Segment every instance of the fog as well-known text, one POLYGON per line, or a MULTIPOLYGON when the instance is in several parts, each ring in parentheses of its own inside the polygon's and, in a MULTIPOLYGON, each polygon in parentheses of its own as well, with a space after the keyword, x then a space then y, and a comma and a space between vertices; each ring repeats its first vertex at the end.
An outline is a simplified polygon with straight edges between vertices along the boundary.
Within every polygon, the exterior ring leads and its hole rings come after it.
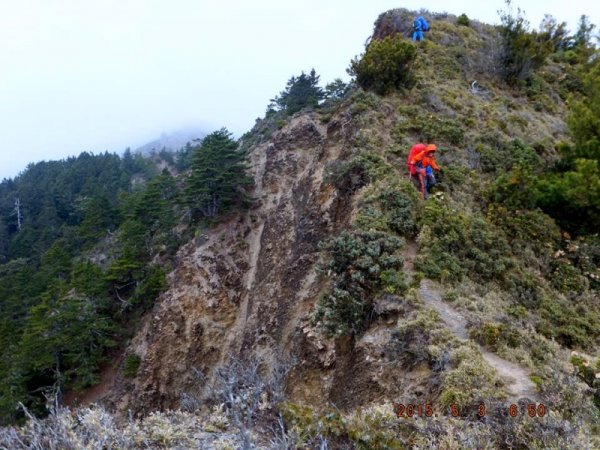
MULTIPOLYGON (((252 127, 256 118, 262 116, 270 99, 280 92, 289 78, 314 67, 324 84, 336 78, 349 79, 345 72, 351 58, 360 53, 379 13, 395 7, 424 8, 438 12, 467 13, 469 17, 490 23, 498 23, 497 10, 504 7, 503 1, 409 1, 313 0, 290 2, 281 1, 129 0, 82 1, 78 0, 0 0, 0 178, 16 176, 30 162, 61 158, 82 152, 122 151, 127 147, 136 148, 166 133, 192 128, 209 131, 226 125, 237 137, 252 127)), ((533 26, 537 26, 547 11, 574 28, 580 14, 588 14, 594 24, 600 22, 599 6, 594 2, 524 1, 518 2, 533 26)))

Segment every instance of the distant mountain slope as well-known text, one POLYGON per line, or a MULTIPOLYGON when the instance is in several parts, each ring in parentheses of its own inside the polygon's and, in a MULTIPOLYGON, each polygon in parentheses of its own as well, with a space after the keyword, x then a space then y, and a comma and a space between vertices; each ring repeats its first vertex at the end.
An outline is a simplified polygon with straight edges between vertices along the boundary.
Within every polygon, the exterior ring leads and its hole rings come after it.
POLYGON ((205 130, 198 128, 191 129, 184 129, 168 133, 162 133, 160 137, 139 147, 134 150, 134 153, 140 153, 144 155, 148 155, 154 151, 159 152, 164 148, 169 151, 176 151, 186 146, 188 142, 194 143, 194 141, 203 137, 207 134, 205 130))

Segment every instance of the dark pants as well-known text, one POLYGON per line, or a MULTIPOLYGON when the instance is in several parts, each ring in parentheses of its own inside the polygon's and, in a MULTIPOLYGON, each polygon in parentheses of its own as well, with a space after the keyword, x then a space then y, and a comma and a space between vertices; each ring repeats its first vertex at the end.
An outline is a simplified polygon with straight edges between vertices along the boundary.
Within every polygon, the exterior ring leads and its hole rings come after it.
POLYGON ((425 185, 425 198, 427 198, 429 194, 429 190, 437 183, 433 174, 429 174, 431 175, 427 175, 424 177, 425 185))

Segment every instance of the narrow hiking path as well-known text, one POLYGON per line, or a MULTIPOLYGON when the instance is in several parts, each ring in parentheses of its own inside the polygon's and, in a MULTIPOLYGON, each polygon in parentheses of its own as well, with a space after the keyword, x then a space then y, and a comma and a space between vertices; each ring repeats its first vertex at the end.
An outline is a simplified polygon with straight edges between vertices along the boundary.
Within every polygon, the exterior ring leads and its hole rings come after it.
MULTIPOLYGON (((533 400, 537 399, 535 384, 530 380, 530 371, 517 364, 504 359, 493 353, 481 346, 478 347, 485 361, 498 372, 500 376, 505 382, 505 388, 511 399, 516 400, 520 398, 525 397, 533 400)), ((439 292, 434 283, 426 279, 421 282, 419 291, 421 298, 426 305, 436 310, 440 315, 442 319, 449 329, 459 338, 465 340, 469 340, 469 335, 466 326, 467 322, 463 315, 447 303, 443 301, 439 292)))
MULTIPOLYGON (((481 346, 478 346, 482 356, 487 363, 496 370, 505 383, 505 389, 510 399, 515 401, 523 397, 533 400, 538 400, 535 384, 530 379, 530 370, 500 357, 481 346)), ((439 288, 432 280, 425 279, 420 282, 419 291, 422 301, 429 307, 437 311, 448 328, 454 335, 463 340, 470 340, 467 328, 467 321, 462 314, 442 299, 439 288)), ((418 250, 415 242, 407 241, 404 254, 405 260, 405 270, 413 271, 413 260, 418 250)))

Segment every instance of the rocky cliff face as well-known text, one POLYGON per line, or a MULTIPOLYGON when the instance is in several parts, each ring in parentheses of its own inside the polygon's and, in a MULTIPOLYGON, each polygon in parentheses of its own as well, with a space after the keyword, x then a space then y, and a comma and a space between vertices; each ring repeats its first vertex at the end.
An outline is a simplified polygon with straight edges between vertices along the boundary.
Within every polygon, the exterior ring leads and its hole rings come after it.
POLYGON ((135 380, 114 391, 111 397, 121 410, 130 409, 143 413, 156 409, 179 407, 182 394, 210 385, 214 370, 228 363, 232 358, 244 361, 260 360, 267 369, 290 363, 294 365, 286 384, 291 399, 318 406, 333 403, 340 407, 354 407, 396 395, 400 384, 409 391, 416 385, 427 382, 426 367, 417 368, 412 374, 391 367, 386 369, 381 358, 396 322, 393 318, 397 311, 394 307, 357 342, 349 338, 340 340, 326 339, 310 326, 309 317, 316 301, 329 286, 328 278, 318 275, 319 243, 347 228, 355 213, 357 196, 335 188, 325 179, 331 164, 347 157, 353 141, 362 131, 343 108, 325 126, 316 114, 304 114, 293 119, 268 140, 249 149, 251 169, 254 176, 256 205, 247 214, 233 217, 184 246, 178 254, 178 265, 170 276, 170 288, 142 324, 129 349, 141 357, 142 363, 135 380), (195 370, 208 378, 200 384, 195 370))
MULTIPOLYGON (((303 115, 292 121, 268 141, 250 149, 251 170, 254 176, 256 205, 246 216, 233 217, 180 249, 178 266, 170 276, 171 289, 163 295, 154 311, 145 320, 132 345, 132 349, 141 357, 143 362, 132 388, 119 402, 120 407, 138 409, 176 407, 182 393, 197 386, 193 367, 210 377, 213 370, 233 357, 244 359, 257 358, 272 366, 308 355, 323 355, 332 349, 310 347, 324 345, 311 340, 305 331, 307 316, 323 285, 315 271, 319 241, 344 227, 349 217, 349 199, 340 197, 324 180, 324 172, 328 162, 338 159, 343 148, 343 137, 335 121, 326 128, 315 116, 303 115)), ((319 361, 303 361, 300 370, 307 365, 320 365, 319 361)))

